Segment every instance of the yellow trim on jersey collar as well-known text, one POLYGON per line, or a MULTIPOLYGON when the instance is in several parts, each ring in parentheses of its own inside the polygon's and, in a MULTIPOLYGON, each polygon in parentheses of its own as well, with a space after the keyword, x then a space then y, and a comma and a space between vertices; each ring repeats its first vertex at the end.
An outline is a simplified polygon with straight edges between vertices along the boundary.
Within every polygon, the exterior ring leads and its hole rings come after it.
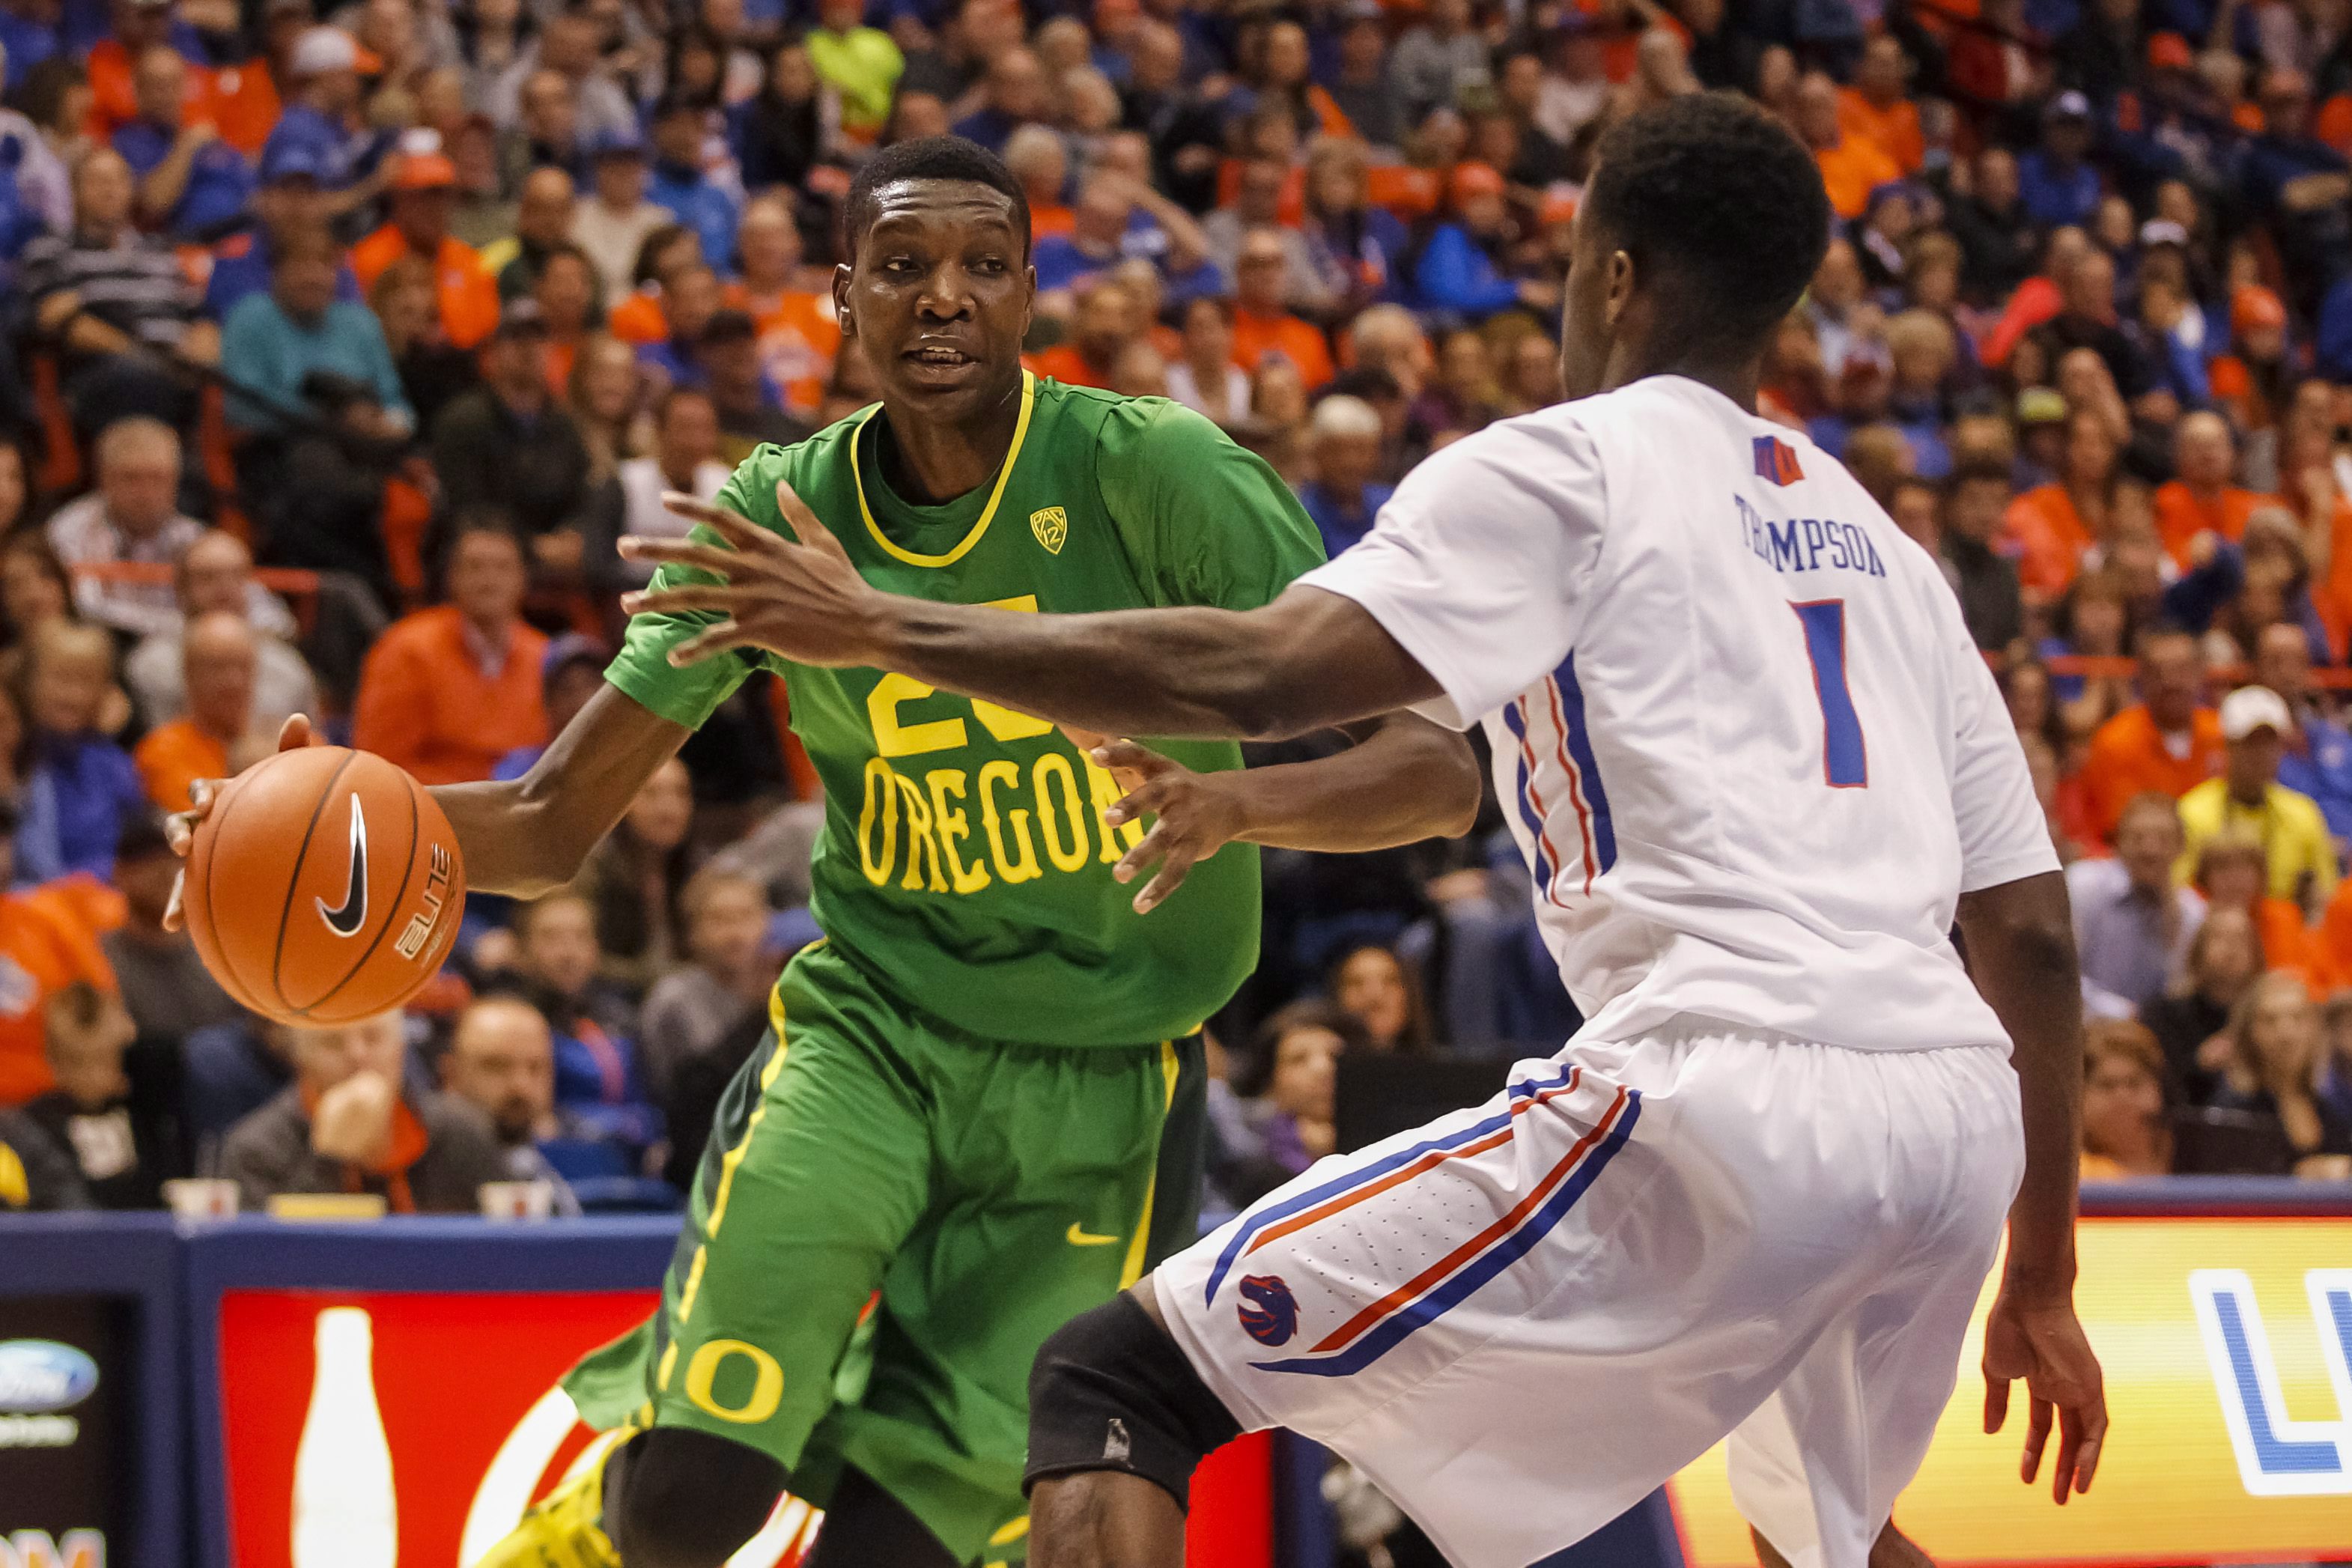
POLYGON ((1012 441, 986 505, 969 534, 944 554, 930 555, 909 551, 896 543, 884 532, 871 510, 864 488, 856 445, 880 405, 877 405, 852 433, 852 469, 861 516, 871 536, 889 556, 907 563, 925 567, 945 567, 956 563, 980 542, 992 521, 1022 448, 1031 419, 1035 394, 1034 374, 1024 369, 1021 405, 1012 441))

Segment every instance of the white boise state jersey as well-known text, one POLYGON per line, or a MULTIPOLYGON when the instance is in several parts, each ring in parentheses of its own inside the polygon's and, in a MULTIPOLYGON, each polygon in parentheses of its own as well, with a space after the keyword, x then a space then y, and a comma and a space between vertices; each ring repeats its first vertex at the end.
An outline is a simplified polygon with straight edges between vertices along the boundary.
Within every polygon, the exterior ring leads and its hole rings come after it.
POLYGON ((1687 1014, 1842 1047, 1893 1050, 2008 1042, 1948 940, 1959 893, 2059 868, 2022 754, 1994 682, 1937 568, 1835 461, 1806 440, 1689 379, 1664 376, 1492 426, 1433 455, 1407 477, 1365 541, 1303 581, 1360 603, 1443 688, 1421 711, 1459 729, 1485 720, 1500 800, 1534 877, 1538 922, 1592 1040, 1634 1039, 1687 1014))

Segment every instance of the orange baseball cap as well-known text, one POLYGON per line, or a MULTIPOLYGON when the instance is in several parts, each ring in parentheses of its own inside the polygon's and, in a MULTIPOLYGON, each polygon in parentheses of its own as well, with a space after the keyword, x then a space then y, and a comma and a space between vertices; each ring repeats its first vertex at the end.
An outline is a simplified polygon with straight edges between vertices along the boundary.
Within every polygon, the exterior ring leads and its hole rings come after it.
POLYGON ((2286 326, 2287 315, 2284 304, 2275 292, 2262 285, 2249 284, 2238 288, 2231 296, 2231 324, 2233 331, 2241 332, 2265 328, 2277 329, 2286 326))
POLYGON ((1570 224, 1573 220, 1578 205, 1578 199, 1575 195, 1557 193, 1546 195, 1538 214, 1538 222, 1547 226, 1570 224))
POLYGON ((2156 69, 2189 69, 2193 68, 2194 58, 2192 49, 2187 39, 2177 32, 2158 32, 2150 37, 2147 47, 2147 61, 2150 68, 2156 69))
POLYGON ((426 153, 413 153, 403 156, 392 182, 392 190, 404 192, 422 191, 455 187, 458 181, 453 161, 445 153, 435 152, 426 153))
POLYGON ((1502 195, 1506 190, 1506 183, 1502 175, 1491 165, 1483 162, 1468 161, 1456 165, 1451 174, 1449 189, 1450 201, 1457 207, 1472 197, 1479 195, 1502 195))

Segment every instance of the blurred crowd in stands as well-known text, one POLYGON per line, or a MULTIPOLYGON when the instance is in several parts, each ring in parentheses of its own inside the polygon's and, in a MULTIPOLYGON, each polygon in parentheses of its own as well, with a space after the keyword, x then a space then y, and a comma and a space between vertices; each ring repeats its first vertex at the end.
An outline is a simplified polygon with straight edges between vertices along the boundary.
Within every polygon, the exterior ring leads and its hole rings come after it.
MULTIPOLYGON (((1185 402, 1290 480, 1334 552, 1363 534, 1398 478, 1436 446, 1557 399, 1555 325, 1572 217, 1598 132, 1646 102, 1711 89, 1756 97, 1814 149, 1839 219, 1827 260, 1769 361, 1762 408, 1842 459, 1946 574, 2007 695, 2072 885, 2086 976, 2086 1175, 2238 1171, 2352 1178, 2352 742, 2340 714, 2352 654, 2352 4, 2345 0, 0 0, 0 1203, 155 1204, 162 1181, 201 1170, 246 1194, 366 1189, 395 1209, 470 1208, 484 1180, 550 1179, 565 1210, 670 1205, 786 956, 811 939, 806 868, 821 804, 778 683, 755 678, 650 785, 575 887, 522 907, 477 896, 459 959, 408 1016, 339 1031, 266 1027, 234 1008, 163 920, 175 868, 159 816, 261 754, 294 711, 435 783, 513 775, 592 694, 616 636, 619 535, 677 530, 660 492, 711 494, 754 445, 794 440, 871 400, 830 295, 849 171, 891 140, 951 132, 1000 151, 1029 194, 1040 298, 1029 363, 1038 374, 1185 402)), ((1336 1065, 1353 1053, 1549 1051, 1578 1020, 1527 917, 1527 874, 1491 806, 1468 841, 1352 858, 1269 853, 1265 965, 1221 1018, 1215 1187, 1240 1203, 1333 1147, 1336 1065)))

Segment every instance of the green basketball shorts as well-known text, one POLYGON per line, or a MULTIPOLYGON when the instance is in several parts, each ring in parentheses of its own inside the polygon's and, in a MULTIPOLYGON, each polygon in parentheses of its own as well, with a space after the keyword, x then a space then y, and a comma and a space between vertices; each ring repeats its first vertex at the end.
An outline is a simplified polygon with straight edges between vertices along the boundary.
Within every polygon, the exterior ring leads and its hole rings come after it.
POLYGON ((787 1467, 794 1493, 822 1506, 845 1466, 863 1470, 929 1526, 961 1562, 1009 1562, 1024 1556, 1027 1374, 1039 1344, 1066 1320, 1102 1302, 1196 1236, 1206 1079, 1200 1037, 1075 1049, 982 1039, 908 1009, 829 944, 795 957, 772 1001, 772 1029, 723 1098, 656 1316, 576 1366, 564 1384, 591 1426, 688 1426, 753 1446, 787 1467))

